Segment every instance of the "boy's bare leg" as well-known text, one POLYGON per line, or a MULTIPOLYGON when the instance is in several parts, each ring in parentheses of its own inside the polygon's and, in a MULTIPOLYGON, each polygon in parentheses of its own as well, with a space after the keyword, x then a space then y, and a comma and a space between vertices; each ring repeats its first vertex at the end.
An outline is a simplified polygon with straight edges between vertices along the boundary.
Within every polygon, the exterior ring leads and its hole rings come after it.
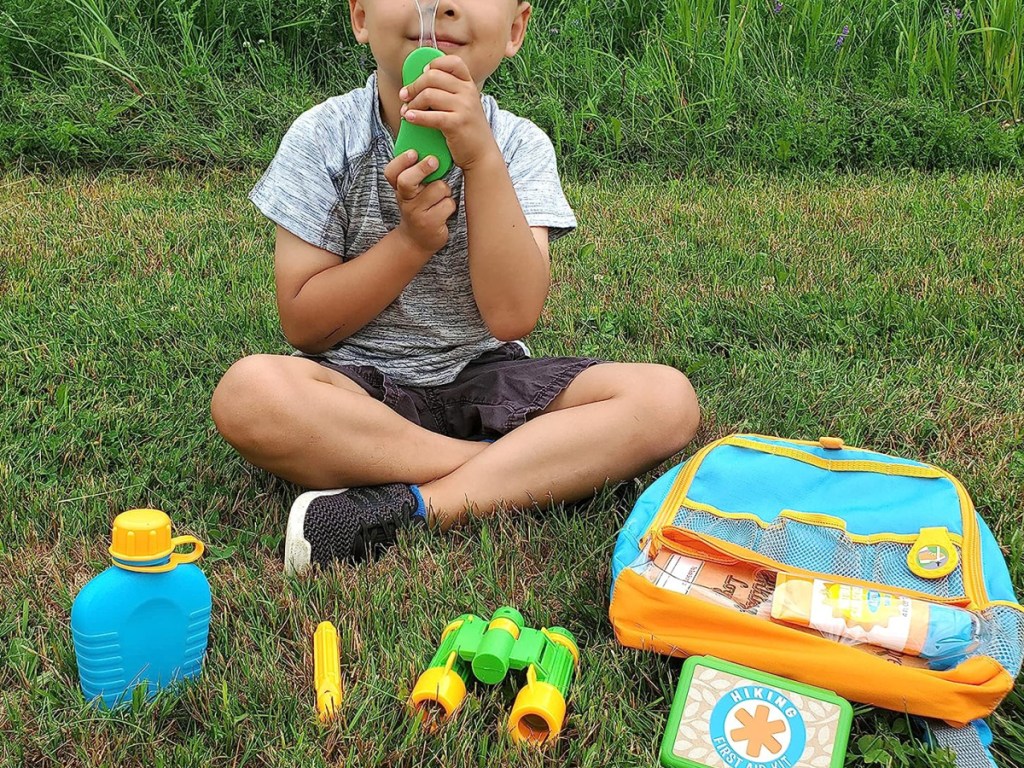
POLYGON ((249 462, 303 487, 313 489, 384 484, 389 482, 422 483, 450 474, 484 449, 488 444, 449 438, 417 426, 372 397, 350 379, 311 360, 291 356, 257 355, 238 360, 226 373, 214 393, 210 411, 220 432, 249 462))
POLYGON ((211 408, 220 433, 250 462, 305 488, 331 488, 400 482, 417 484, 432 513, 432 521, 445 529, 470 513, 487 515, 501 502, 514 506, 542 505, 585 498, 607 483, 631 478, 676 453, 692 439, 699 421, 698 403, 688 380, 678 370, 662 365, 603 363, 584 370, 541 414, 492 444, 447 438, 417 426, 373 398, 350 379, 312 361, 290 356, 256 355, 239 361, 228 371, 215 392, 211 408))
POLYGON ((489 514, 498 502, 519 506, 577 500, 591 495, 607 483, 632 478, 676 453, 694 437, 700 420, 697 399, 687 378, 678 370, 662 365, 605 363, 584 370, 540 415, 517 428, 445 476, 419 486, 432 514, 432 522, 445 528, 464 519, 471 507, 473 514, 489 514))

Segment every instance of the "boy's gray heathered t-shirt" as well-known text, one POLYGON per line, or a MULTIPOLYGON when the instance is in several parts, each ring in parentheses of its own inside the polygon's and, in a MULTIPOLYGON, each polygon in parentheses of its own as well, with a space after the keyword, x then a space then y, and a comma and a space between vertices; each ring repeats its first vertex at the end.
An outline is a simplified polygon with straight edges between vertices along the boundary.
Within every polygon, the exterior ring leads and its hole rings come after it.
MULTIPOLYGON (((367 251, 400 222, 399 208, 383 171, 395 153, 392 136, 381 121, 375 74, 370 76, 365 87, 330 99, 303 113, 288 130, 274 159, 248 196, 265 216, 307 242, 338 255, 345 262, 367 251)), ((451 382, 470 360, 503 344, 488 332, 473 297, 468 268, 468 238, 461 170, 454 166, 445 178, 459 207, 449 222, 449 242, 433 256, 393 303, 371 322, 320 356, 334 363, 374 366, 400 384, 431 386, 451 382)), ((553 147, 548 137, 534 123, 500 109, 492 97, 484 95, 481 102, 529 226, 548 227, 551 242, 575 228, 577 222, 561 188, 553 147)))

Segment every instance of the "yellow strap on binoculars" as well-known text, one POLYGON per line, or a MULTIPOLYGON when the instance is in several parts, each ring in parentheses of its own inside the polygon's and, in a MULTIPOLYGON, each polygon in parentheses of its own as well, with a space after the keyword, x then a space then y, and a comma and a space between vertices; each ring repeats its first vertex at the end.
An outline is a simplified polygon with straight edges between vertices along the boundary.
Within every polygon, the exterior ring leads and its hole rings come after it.
POLYGON ((447 625, 443 631, 441 637, 442 642, 446 638, 448 634, 457 630, 464 624, 463 620, 456 620, 447 625))
POLYGON ((456 651, 452 651, 449 655, 446 664, 444 668, 446 672, 450 671, 454 665, 455 661, 457 660, 458 654, 456 651))
POLYGON ((577 646, 568 638, 563 635, 551 632, 545 628, 541 628, 541 633, 551 642, 562 646, 569 650, 574 660, 574 666, 578 668, 579 664, 579 652, 577 646))
POLYGON ((497 629, 502 629, 511 634, 514 639, 518 640, 520 635, 520 629, 518 625, 510 619, 502 617, 491 620, 488 626, 488 630, 497 629))

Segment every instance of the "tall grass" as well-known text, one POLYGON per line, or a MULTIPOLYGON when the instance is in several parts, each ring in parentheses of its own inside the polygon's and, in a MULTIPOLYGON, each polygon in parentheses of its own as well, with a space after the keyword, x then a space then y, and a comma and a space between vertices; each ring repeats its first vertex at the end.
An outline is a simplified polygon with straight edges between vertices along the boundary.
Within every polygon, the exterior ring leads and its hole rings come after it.
MULTIPOLYGON (((768 166, 797 162, 814 166, 890 164, 936 167, 1024 163, 1024 0, 551 0, 539 0, 525 50, 492 78, 490 88, 506 107, 531 116, 552 134, 565 161, 586 168, 637 160, 664 166, 732 158, 768 166)), ((355 45, 348 27, 347 3, 331 0, 10 0, 0 12, 0 153, 10 158, 130 162, 248 163, 265 161, 291 118, 321 99, 359 85, 373 65, 367 50, 355 45)))

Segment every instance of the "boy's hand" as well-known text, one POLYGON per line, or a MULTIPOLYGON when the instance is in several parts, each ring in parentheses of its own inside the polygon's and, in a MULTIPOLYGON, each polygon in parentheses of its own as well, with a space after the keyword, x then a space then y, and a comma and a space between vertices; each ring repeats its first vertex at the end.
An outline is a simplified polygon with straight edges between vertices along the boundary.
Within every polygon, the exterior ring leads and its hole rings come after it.
POLYGON ((447 220, 456 210, 456 204, 451 195, 451 190, 443 180, 437 180, 425 186, 421 182, 438 167, 437 157, 429 156, 418 162, 416 150, 409 150, 390 161, 384 171, 386 179, 394 190, 402 218, 397 229, 418 253, 424 263, 447 243, 449 235, 447 220))
POLYGON ((456 55, 447 55, 431 60, 426 71, 408 86, 401 89, 399 95, 403 102, 402 116, 411 123, 439 129, 444 134, 453 158, 453 162, 465 171, 469 169, 496 146, 493 136, 482 107, 480 93, 464 61, 456 55))

